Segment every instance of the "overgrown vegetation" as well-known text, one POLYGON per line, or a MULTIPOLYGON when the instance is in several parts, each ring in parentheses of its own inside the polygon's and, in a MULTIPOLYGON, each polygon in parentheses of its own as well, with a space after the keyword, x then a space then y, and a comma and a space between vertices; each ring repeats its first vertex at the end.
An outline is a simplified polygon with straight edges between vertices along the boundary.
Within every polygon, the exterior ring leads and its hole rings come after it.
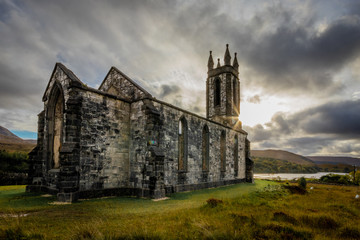
POLYGON ((319 180, 313 180, 313 182, 331 183, 333 184, 352 185, 359 185, 360 183, 360 171, 356 171, 355 174, 355 178, 354 176, 354 172, 344 175, 334 174, 331 173, 321 177, 319 180))
POLYGON ((8 172, 25 173, 28 171, 28 162, 27 164, 28 155, 27 153, 19 152, 8 152, 4 150, 0 150, 0 171, 4 172, 8 172))
POLYGON ((322 170, 318 167, 314 165, 309 165, 309 166, 293 163, 289 161, 277 159, 270 158, 256 157, 251 157, 254 161, 254 172, 257 173, 315 173, 320 171, 322 170))
POLYGON ((360 170, 357 170, 355 173, 354 171, 350 172, 350 174, 351 180, 352 180, 354 184, 359 185, 360 185, 360 170))
POLYGON ((344 173, 348 173, 351 172, 352 166, 347 164, 317 164, 317 165, 321 170, 323 172, 335 172, 340 173, 340 172, 344 173))
POLYGON ((302 178, 299 178, 298 183, 299 187, 304 188, 302 189, 306 189, 307 183, 305 178, 304 177, 300 177, 302 178))
POLYGON ((28 163, 28 154, 23 152, 8 152, 4 150, 0 150, 0 185, 23 184, 27 183, 26 182, 27 174, 29 166, 28 163))
MULTIPOLYGON (((50 205, 56 198, 42 196, 38 194, 24 193, 24 187, 14 186, 0 187, 0 238, 17 239, 60 239, 360 239, 360 200, 353 197, 360 192, 359 187, 349 186, 323 185, 308 183, 308 192, 302 195, 296 193, 292 194, 279 183, 258 180, 253 184, 243 184, 171 195, 169 200, 155 202, 147 199, 127 198, 109 198, 88 200, 69 205, 50 205)), ((283 184, 299 188, 296 184, 283 184)))
POLYGON ((307 165, 303 165, 295 163, 285 160, 276 159, 263 157, 257 157, 251 156, 254 161, 254 172, 257 173, 305 173, 328 172, 341 172, 350 173, 352 166, 345 164, 327 164, 307 165))

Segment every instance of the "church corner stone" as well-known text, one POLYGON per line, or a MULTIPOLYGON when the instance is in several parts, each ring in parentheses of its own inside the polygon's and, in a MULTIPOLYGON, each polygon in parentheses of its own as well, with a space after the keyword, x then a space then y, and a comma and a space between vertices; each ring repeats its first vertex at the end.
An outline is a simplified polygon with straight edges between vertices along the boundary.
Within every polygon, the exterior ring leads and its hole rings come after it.
POLYGON ((89 88, 78 79, 73 72, 60 63, 56 64, 43 97, 44 109, 38 116, 38 138, 36 148, 29 154, 30 166, 27 191, 41 191, 56 195, 59 201, 73 202, 79 199, 114 195, 118 196, 122 195, 155 198, 163 198, 170 193, 214 187, 243 182, 253 182, 253 162, 250 157, 250 144, 238 118, 240 111, 240 84, 237 60, 230 64, 231 57, 227 49, 225 63, 214 68, 211 53, 209 59, 206 86, 206 118, 179 108, 157 99, 115 67, 111 69, 98 89, 89 88))

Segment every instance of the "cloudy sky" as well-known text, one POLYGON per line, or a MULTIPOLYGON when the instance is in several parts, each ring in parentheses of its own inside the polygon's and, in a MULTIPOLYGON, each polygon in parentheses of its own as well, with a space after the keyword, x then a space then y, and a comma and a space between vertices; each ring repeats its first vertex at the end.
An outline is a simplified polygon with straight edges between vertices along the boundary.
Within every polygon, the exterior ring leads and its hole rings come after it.
POLYGON ((70 69, 87 85, 97 88, 112 65, 114 65, 158 98, 205 116, 205 85, 209 50, 213 51, 213 57, 223 59, 225 44, 229 43, 231 54, 238 53, 241 88, 241 108, 240 119, 252 142, 252 149, 282 149, 305 155, 331 155, 360 156, 360 2, 355 0, 273 1, 159 1, 30 1, 0 0, 0 125, 20 133, 25 131, 36 132, 37 124, 37 115, 43 108, 41 98, 56 62, 61 62, 70 69))

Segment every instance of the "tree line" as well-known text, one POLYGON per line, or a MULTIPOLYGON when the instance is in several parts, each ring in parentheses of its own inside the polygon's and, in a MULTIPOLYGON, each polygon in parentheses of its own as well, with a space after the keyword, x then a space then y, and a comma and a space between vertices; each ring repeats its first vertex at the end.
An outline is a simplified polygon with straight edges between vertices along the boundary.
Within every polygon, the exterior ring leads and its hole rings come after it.
POLYGON ((0 185, 26 184, 27 177, 27 173, 29 168, 28 158, 28 154, 23 152, 9 152, 5 150, 0 150, 0 185))

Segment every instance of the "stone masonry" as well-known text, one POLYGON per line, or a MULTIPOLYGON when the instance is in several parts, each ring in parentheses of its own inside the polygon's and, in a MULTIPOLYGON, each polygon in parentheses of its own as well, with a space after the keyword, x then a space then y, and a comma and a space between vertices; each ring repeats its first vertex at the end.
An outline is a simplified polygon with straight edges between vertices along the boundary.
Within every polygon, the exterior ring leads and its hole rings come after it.
POLYGON ((169 193, 213 187, 236 183, 253 181, 252 162, 250 158, 250 144, 238 118, 240 110, 240 85, 236 55, 232 64, 227 44, 224 60, 225 65, 220 66, 220 59, 215 69, 211 51, 208 63, 208 76, 206 84, 207 118, 203 117, 158 100, 116 68, 112 67, 98 90, 86 86, 74 74, 61 63, 56 64, 43 97, 44 109, 38 116, 38 139, 36 148, 30 154, 31 167, 29 173, 29 184, 26 191, 42 191, 57 195, 59 201, 72 202, 80 198, 97 197, 107 195, 126 195, 155 198, 162 198, 169 193))

